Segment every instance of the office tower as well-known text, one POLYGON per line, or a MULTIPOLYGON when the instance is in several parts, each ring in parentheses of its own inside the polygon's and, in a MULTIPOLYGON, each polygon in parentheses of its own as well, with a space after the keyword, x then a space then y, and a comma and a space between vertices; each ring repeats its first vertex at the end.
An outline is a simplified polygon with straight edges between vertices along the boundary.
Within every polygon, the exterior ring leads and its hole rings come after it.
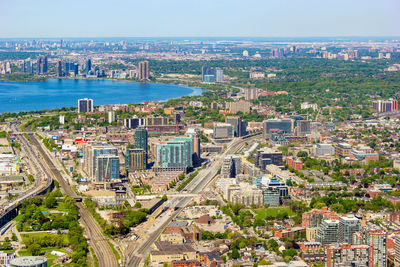
POLYGON ((219 123, 214 126, 213 137, 216 139, 230 138, 234 137, 234 130, 231 124, 224 123, 219 123))
MULTIPOLYGON (((84 171, 87 173, 90 178, 94 178, 96 174, 100 173, 97 170, 98 162, 97 158, 102 155, 112 155, 117 157, 118 155, 118 149, 105 143, 93 142, 94 143, 89 143, 84 146, 84 163, 83 168, 84 166, 84 171)), ((102 162, 105 161, 104 159, 102 162)))
POLYGON ((342 266, 373 267, 372 251, 372 247, 367 245, 338 244, 334 244, 336 245, 331 245, 326 248, 326 265, 324 266, 331 267, 342 266))
POLYGON ((185 169, 193 167, 192 161, 191 144, 188 140, 174 140, 172 141, 162 142, 156 145, 156 161, 155 166, 162 168, 180 168, 185 169))
POLYGON ((91 71, 92 67, 92 63, 91 59, 87 59, 86 64, 86 74, 90 72, 88 71, 91 71))
POLYGON ((222 82, 224 81, 223 70, 221 69, 216 69, 215 72, 215 81, 218 82, 222 82))
POLYGON ((39 75, 43 73, 42 66, 42 59, 40 56, 37 60, 37 74, 39 75))
POLYGON ((115 121, 115 112, 113 111, 108 111, 108 123, 110 123, 110 124, 115 121))
POLYGON ((229 124, 231 125, 233 129, 233 133, 235 137, 239 137, 243 135, 242 128, 242 121, 240 117, 228 116, 229 117, 225 117, 225 123, 229 124))
POLYGON ((94 176, 95 181, 108 181, 112 179, 118 179, 120 178, 119 171, 119 157, 116 155, 106 154, 102 154, 96 157, 96 159, 97 165, 95 173, 95 178, 94 176))
POLYGON ((296 128, 298 137, 299 136, 303 136, 309 134, 311 134, 311 121, 307 120, 300 120, 298 121, 297 122, 297 126, 296 128))
POLYGON ((82 99, 79 99, 78 102, 78 113, 82 113, 93 112, 93 100, 91 99, 86 98, 82 99))
POLYGON ((62 63, 63 62, 59 61, 57 63, 57 75, 58 77, 62 77, 63 75, 63 70, 62 63))
POLYGON ((138 77, 140 80, 144 80, 149 79, 149 62, 147 61, 141 61, 143 62, 139 62, 138 71, 138 77))
POLYGON ((292 133, 292 124, 291 120, 273 119, 268 119, 263 122, 263 135, 265 139, 271 132, 271 130, 280 130, 288 134, 292 133))
POLYGON ((361 230, 361 223, 359 219, 355 217, 341 217, 339 221, 338 232, 338 242, 341 243, 352 243, 353 235, 353 233, 355 233, 361 230))
POLYGON ((140 127, 136 129, 134 135, 134 145, 135 149, 141 149, 145 151, 147 155, 148 151, 148 134, 147 129, 143 127, 140 127))
POLYGON ((321 243, 323 246, 328 245, 334 243, 336 243, 338 238, 337 236, 338 232, 339 220, 326 220, 322 221, 319 227, 316 237, 316 241, 321 243))
POLYGON ((146 152, 142 149, 127 149, 125 157, 125 161, 126 169, 129 173, 130 172, 138 170, 145 170, 147 167, 147 156, 146 152))
POLYGON ((43 58, 42 64, 42 68, 43 74, 47 74, 48 72, 48 59, 46 54, 43 58))

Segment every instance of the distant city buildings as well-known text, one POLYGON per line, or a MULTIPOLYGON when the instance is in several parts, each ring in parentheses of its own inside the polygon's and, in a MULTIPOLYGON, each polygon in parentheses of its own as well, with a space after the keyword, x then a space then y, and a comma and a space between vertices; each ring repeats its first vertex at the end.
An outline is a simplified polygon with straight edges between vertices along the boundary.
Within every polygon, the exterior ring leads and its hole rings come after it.
POLYGON ((138 79, 141 80, 145 80, 149 79, 150 75, 149 76, 150 70, 149 61, 141 61, 143 62, 139 62, 138 71, 138 79))
POLYGON ((208 83, 223 82, 224 78, 223 75, 223 71, 222 69, 214 68, 206 66, 203 66, 202 69, 202 80, 204 83, 208 83))

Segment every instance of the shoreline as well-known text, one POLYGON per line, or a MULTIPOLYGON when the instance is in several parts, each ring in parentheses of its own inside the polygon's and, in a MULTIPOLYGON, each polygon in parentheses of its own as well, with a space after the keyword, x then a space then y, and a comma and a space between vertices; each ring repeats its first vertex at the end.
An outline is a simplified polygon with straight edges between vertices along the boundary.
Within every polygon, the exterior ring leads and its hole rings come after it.
MULTIPOLYGON (((166 83, 154 81, 148 81, 142 82, 133 80, 123 79, 96 78, 81 78, 73 77, 75 78, 65 77, 60 78, 56 77, 49 77, 42 81, 10 81, 0 80, 0 82, 9 83, 19 83, 42 82, 48 82, 48 80, 79 80, 96 81, 100 81, 102 80, 107 81, 130 82, 140 83, 157 84, 171 85, 176 86, 187 88, 192 91, 187 94, 185 94, 178 97, 174 97, 160 100, 152 100, 139 102, 121 103, 116 104, 110 103, 105 104, 101 105, 97 105, 95 106, 116 105, 143 104, 147 102, 158 101, 156 102, 164 103, 170 100, 177 99, 188 96, 190 97, 195 96, 201 95, 208 90, 207 89, 196 87, 190 86, 186 84, 178 83, 166 83)), ((0 112, 0 114, 11 114, 15 113, 17 114, 23 112, 50 112, 56 109, 67 108, 72 108, 73 106, 67 107, 69 106, 61 106, 63 107, 48 108, 33 110, 34 109, 28 110, 8 111, 0 112)))

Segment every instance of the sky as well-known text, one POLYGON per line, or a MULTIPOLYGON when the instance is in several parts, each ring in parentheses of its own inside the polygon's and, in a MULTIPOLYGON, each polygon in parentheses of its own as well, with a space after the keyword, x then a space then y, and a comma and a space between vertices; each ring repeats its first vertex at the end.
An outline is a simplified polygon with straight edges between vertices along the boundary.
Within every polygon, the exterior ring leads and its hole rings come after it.
POLYGON ((12 38, 107 37, 320 37, 343 36, 400 36, 400 0, 140 0, 0 0, 0 38, 12 38))

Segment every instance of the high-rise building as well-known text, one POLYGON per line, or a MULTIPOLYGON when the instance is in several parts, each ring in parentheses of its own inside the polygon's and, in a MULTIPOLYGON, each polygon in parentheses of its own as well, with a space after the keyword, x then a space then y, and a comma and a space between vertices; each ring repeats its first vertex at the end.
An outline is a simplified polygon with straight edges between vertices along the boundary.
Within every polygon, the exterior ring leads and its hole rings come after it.
POLYGON ((192 164, 191 143, 186 140, 174 141, 176 140, 172 141, 162 142, 156 145, 156 159, 155 166, 162 168, 183 168, 185 169, 190 168, 194 165, 192 164))
POLYGON ((92 69, 92 63, 91 59, 87 59, 86 64, 86 74, 90 72, 92 69))
POLYGON ((311 121, 307 120, 298 120, 296 129, 298 137, 299 136, 303 136, 311 133, 311 121))
POLYGON ((223 82, 224 80, 223 70, 221 69, 216 69, 215 72, 215 81, 218 82, 223 82))
POLYGON ((65 124, 65 119, 64 115, 60 115, 59 118, 59 123, 61 124, 65 124))
POLYGON ((257 99, 258 97, 258 89, 256 88, 245 88, 244 90, 243 88, 245 95, 245 100, 248 101, 252 100, 253 99, 257 99))
POLYGON ((147 167, 147 156, 146 152, 142 149, 127 149, 125 157, 125 161, 126 169, 129 173, 130 172, 138 170, 145 170, 147 167))
POLYGON ((353 216, 354 217, 341 217, 339 221, 338 232, 338 242, 341 243, 352 243, 353 238, 353 234, 361 230, 361 223, 359 219, 353 216))
POLYGON ((43 58, 42 64, 42 68, 43 74, 47 74, 48 72, 48 59, 46 54, 43 58))
POLYGON ((115 155, 109 154, 102 154, 96 157, 97 167, 95 171, 95 175, 94 180, 97 181, 108 181, 112 179, 118 179, 120 178, 119 171, 119 157, 115 155))
POLYGON ((231 124, 223 123, 225 124, 219 123, 214 126, 213 137, 216 139, 223 139, 230 138, 234 137, 234 130, 231 124))
POLYGON ((78 102, 78 113, 82 113, 93 112, 93 100, 91 99, 86 98, 82 99, 79 99, 78 102))
POLYGON ((264 137, 265 139, 267 135, 270 134, 272 129, 280 130, 284 132, 289 134, 292 133, 292 124, 291 120, 277 119, 269 119, 263 122, 263 131, 264 137))
POLYGON ((373 253, 373 266, 380 266, 387 267, 387 248, 388 250, 387 243, 387 233, 380 228, 374 225, 368 225, 359 232, 353 234, 353 244, 358 245, 368 245, 372 247, 373 253))
POLYGON ((37 74, 39 75, 43 73, 42 66, 43 66, 42 63, 42 59, 40 56, 37 60, 37 74))
MULTIPOLYGON (((102 155, 112 155, 118 157, 118 149, 114 147, 104 143, 94 142, 85 145, 83 153, 84 155, 84 170, 88 175, 91 178, 97 179, 95 177, 96 173, 98 178, 99 173, 97 170, 98 166, 98 162, 97 158, 102 155)), ((102 162, 106 162, 105 158, 102 162)), ((104 174, 104 169, 101 175, 104 174)))
POLYGON ((239 100, 240 101, 232 102, 227 102, 227 107, 229 110, 231 114, 236 114, 237 112, 248 113, 250 112, 250 108, 251 104, 249 101, 239 100))
POLYGON ((218 68, 214 68, 206 66, 203 66, 202 69, 202 80, 205 84, 206 83, 223 82, 224 77, 223 76, 223 70, 218 68))
POLYGON ((134 135, 134 145, 135 149, 141 149, 145 151, 147 155, 148 151, 148 134, 147 129, 143 127, 140 127, 136 129, 134 135))
POLYGON ((372 106, 376 111, 380 113, 397 111, 398 109, 398 101, 396 100, 391 99, 387 100, 377 100, 372 102, 372 106))
POLYGON ((231 125, 233 129, 233 133, 235 137, 240 137, 244 135, 245 129, 243 132, 242 127, 242 121, 240 117, 228 116, 226 117, 225 118, 225 123, 229 124, 231 125))
POLYGON ((28 60, 26 63, 26 73, 31 74, 35 73, 34 72, 33 68, 33 64, 31 60, 28 60))
POLYGON ((194 166, 198 166, 201 162, 201 151, 200 142, 201 144, 200 138, 197 132, 194 128, 189 128, 187 132, 186 133, 192 140, 192 148, 193 158, 192 156, 194 166))
POLYGON ((372 247, 367 245, 354 245, 344 243, 346 244, 337 244, 328 246, 326 250, 326 266, 328 267, 345 266, 374 267, 372 256, 372 247))
POLYGON ((62 77, 63 75, 63 71, 62 62, 59 60, 57 63, 57 75, 58 77, 62 77))
POLYGON ((279 166, 283 166, 283 156, 282 152, 266 147, 265 148, 258 150, 255 155, 255 162, 256 166, 257 166, 263 170, 265 170, 267 165, 271 165, 271 164, 279 166))
POLYGON ((135 129, 141 126, 145 126, 145 124, 146 120, 143 118, 128 118, 123 120, 123 125, 127 128, 131 129, 135 129))
POLYGON ((108 123, 110 123, 110 124, 115 121, 115 112, 113 111, 108 111, 108 123))
POLYGON ((400 234, 397 234, 395 237, 395 263, 399 265, 397 266, 400 266, 400 234))
POLYGON ((321 243, 323 246, 338 242, 337 241, 338 237, 337 235, 338 233, 339 220, 323 220, 320 225, 318 231, 316 235, 316 241, 321 243))
POLYGON ((138 71, 138 78, 141 80, 145 80, 149 79, 149 61, 141 61, 143 62, 139 62, 138 71))

